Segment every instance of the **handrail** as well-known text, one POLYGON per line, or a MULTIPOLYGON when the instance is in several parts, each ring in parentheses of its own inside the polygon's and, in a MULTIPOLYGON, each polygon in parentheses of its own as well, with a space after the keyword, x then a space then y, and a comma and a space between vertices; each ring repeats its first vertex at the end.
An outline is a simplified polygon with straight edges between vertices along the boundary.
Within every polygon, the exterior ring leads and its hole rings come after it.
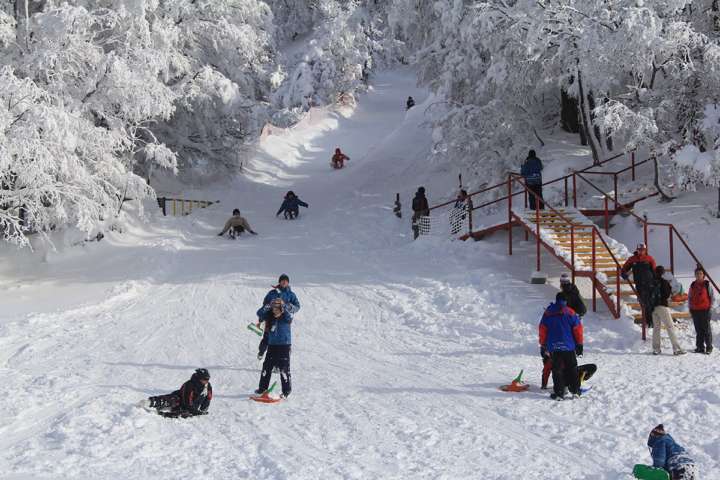
MULTIPOLYGON (((543 203, 546 207, 559 216, 567 223, 571 226, 576 227, 578 226, 583 227, 590 227, 590 225, 582 224, 577 224, 573 222, 569 219, 565 217, 562 213, 555 209, 550 205, 546 202, 543 201, 543 203)), ((523 177, 517 174, 512 174, 512 172, 509 176, 512 182, 519 182, 524 188, 524 190, 530 194, 535 194, 527 185, 523 177)))
POLYGON ((700 262, 684 239, 682 237, 677 229, 674 225, 671 225, 670 228, 680 240, 690 255, 699 267, 702 268, 706 278, 708 279, 715 289, 716 291, 720 293, 720 289, 718 286, 709 274, 709 272, 703 267, 701 262, 700 262))

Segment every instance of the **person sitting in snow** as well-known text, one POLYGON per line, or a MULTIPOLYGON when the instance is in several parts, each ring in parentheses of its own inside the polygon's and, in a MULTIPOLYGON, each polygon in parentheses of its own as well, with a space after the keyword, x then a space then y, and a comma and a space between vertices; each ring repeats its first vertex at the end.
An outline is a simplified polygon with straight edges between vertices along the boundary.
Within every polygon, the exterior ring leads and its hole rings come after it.
POLYGON ((350 157, 341 152, 341 148, 336 148, 335 153, 332 158, 331 163, 332 167, 336 169, 340 169, 344 167, 344 162, 350 160, 350 157))
POLYGON ((184 417, 207 414, 212 397, 212 387, 209 381, 211 376, 206 368, 200 368, 195 370, 191 378, 180 387, 180 389, 169 394, 149 397, 147 401, 148 407, 157 409, 160 414, 171 417, 184 417))
POLYGON ((684 448, 674 441, 672 437, 666 433, 663 424, 659 424, 651 431, 647 442, 653 462, 652 467, 641 465, 636 465, 633 472, 637 478, 658 478, 657 470, 661 469, 668 473, 670 480, 693 480, 697 479, 697 473, 695 462, 687 454, 684 448))
POLYGON ((564 399, 566 384, 572 395, 581 395, 577 367, 577 356, 583 356, 583 328, 581 320, 573 310, 567 306, 567 299, 564 293, 559 292, 556 296, 555 303, 551 303, 545 311, 539 325, 539 342, 542 352, 548 352, 552 364, 553 392, 550 397, 557 400, 564 399))
MULTIPOLYGON (((278 283, 272 290, 267 293, 263 300, 263 306, 257 312, 258 321, 257 325, 259 328, 264 319, 264 314, 270 310, 270 306, 273 300, 279 298, 283 300, 284 310, 289 313, 291 321, 294 314, 298 312, 300 308, 300 303, 297 297, 290 287, 289 282, 289 277, 286 273, 279 276, 278 283)), ((268 346, 268 341, 271 325, 265 322, 264 333, 260 343, 257 357, 260 361, 265 354, 268 346)))
POLYGON ((285 196, 284 200, 280 208, 276 214, 278 216, 284 212, 285 219, 294 219, 298 217, 299 213, 299 207, 301 206, 307 208, 310 206, 301 200, 295 195, 293 191, 289 191, 285 196))
POLYGON ((406 103, 406 110, 408 110, 415 106, 415 102, 412 96, 409 96, 406 103))
POLYGON ((255 231, 254 232, 245 218, 241 216, 239 209, 235 208, 232 217, 228 219, 222 231, 217 236, 222 236, 229 231, 230 238, 235 239, 241 235, 245 230, 254 235, 258 235, 255 231))

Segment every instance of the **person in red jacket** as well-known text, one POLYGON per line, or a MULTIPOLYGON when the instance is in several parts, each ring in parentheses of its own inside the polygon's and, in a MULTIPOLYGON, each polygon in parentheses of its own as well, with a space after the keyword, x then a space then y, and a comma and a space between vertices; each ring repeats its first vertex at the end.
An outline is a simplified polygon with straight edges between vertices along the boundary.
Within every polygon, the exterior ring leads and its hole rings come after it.
POLYGON ((351 160, 348 156, 341 152, 341 148, 336 148, 335 153, 332 158, 331 165, 336 169, 340 169, 344 167, 344 162, 351 160))
POLYGON ((695 278, 690 287, 688 296, 689 308, 693 320, 696 333, 696 353, 710 354, 713 349, 712 341, 711 316, 711 310, 714 300, 713 290, 705 276, 703 269, 698 266, 695 270, 695 278))
POLYGON ((654 282, 656 263, 653 257, 648 254, 646 244, 640 243, 632 256, 626 261, 621 270, 621 275, 623 279, 628 280, 628 273, 632 270, 634 284, 637 291, 639 303, 648 326, 652 326, 652 310, 653 306, 650 305, 650 295, 654 282))

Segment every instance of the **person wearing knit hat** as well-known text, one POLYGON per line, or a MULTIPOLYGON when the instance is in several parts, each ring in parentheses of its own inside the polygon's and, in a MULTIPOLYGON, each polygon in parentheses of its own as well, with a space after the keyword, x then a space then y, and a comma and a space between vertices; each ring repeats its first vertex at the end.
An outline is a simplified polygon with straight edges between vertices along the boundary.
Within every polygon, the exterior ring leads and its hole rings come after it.
MULTIPOLYGON (((278 298, 283 301, 283 308, 289 315, 291 321, 294 314, 298 312, 300 308, 300 303, 297 297, 290 287, 290 280, 288 275, 284 273, 279 276, 278 283, 266 295, 263 300, 263 305, 257 312, 258 321, 256 326, 260 327, 265 314, 271 310, 271 303, 278 298)), ((262 360, 268 346, 268 342, 272 321, 265 323, 265 327, 262 339, 259 345, 258 360, 262 360)))
POLYGON ((697 469, 694 461, 687 454, 684 448, 681 446, 666 432, 663 424, 659 424, 651 430, 647 442, 653 461, 653 466, 639 465, 635 465, 633 472, 636 478, 648 480, 663 478, 669 478, 672 480, 696 480, 698 477, 697 469))
POLYGON ((571 308, 576 312, 578 316, 582 317, 587 313, 587 309, 583 301, 579 291, 576 285, 572 283, 571 278, 567 273, 563 273, 560 278, 560 283, 561 291, 564 293, 567 300, 567 306, 571 308))

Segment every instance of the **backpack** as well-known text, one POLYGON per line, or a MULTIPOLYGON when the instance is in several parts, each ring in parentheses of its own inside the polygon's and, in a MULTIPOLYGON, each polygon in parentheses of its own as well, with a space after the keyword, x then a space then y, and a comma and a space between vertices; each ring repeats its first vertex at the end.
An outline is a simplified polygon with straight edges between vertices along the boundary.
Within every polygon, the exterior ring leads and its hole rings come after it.
POLYGON ((649 289, 647 301, 651 310, 662 303, 662 285, 661 281, 654 280, 649 289))

